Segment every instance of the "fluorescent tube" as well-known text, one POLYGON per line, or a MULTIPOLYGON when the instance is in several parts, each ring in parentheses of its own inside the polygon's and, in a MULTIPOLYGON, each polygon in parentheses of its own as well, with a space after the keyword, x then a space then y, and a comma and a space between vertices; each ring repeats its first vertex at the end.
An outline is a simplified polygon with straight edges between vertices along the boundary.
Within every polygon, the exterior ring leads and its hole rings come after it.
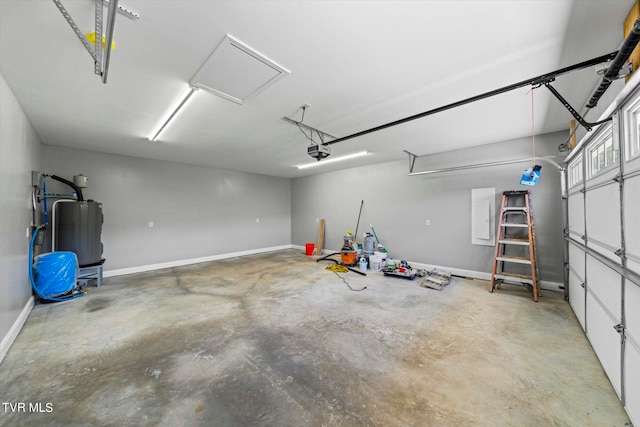
POLYGON ((192 96, 198 89, 192 87, 188 87, 181 95, 176 102, 171 110, 169 110, 160 123, 154 130, 154 131, 148 139, 152 141, 156 141, 159 136, 166 128, 169 124, 175 117, 180 110, 184 107, 192 96))
POLYGON ((341 161, 355 158, 371 154, 367 151, 363 151, 351 154, 338 157, 335 157, 307 164, 297 166, 298 169, 303 169, 322 165, 341 161))

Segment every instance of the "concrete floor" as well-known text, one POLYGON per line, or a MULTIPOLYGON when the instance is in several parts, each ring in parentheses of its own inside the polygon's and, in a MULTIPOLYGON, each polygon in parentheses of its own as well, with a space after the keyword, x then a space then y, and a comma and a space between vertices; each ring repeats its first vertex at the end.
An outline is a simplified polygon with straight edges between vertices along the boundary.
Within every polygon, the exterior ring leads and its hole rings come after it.
POLYGON ((507 286, 490 295, 487 281, 456 279, 441 292, 419 287, 415 282, 371 272, 366 278, 350 272, 342 275, 353 288, 368 287, 355 293, 334 273, 296 249, 106 279, 102 288, 91 287, 88 296, 67 303, 37 305, 0 367, 2 402, 40 403, 42 411, 1 412, 1 425, 120 426, 362 426, 623 426, 631 424, 563 295, 546 291, 536 304, 524 287, 507 286))

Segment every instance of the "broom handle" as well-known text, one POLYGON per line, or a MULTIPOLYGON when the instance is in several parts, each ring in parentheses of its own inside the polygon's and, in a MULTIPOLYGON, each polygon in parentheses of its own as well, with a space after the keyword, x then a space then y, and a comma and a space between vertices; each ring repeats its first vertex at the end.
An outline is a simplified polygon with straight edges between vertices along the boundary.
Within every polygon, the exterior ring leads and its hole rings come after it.
POLYGON ((354 239, 357 239, 357 233, 359 225, 359 223, 363 206, 364 200, 362 200, 361 203, 360 209, 357 222, 356 228, 355 230, 354 239))

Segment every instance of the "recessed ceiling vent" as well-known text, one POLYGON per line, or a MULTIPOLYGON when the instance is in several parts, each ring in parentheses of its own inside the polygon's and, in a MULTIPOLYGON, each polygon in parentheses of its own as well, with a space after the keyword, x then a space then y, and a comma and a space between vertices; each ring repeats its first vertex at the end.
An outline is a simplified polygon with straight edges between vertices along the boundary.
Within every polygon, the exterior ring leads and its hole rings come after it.
POLYGON ((192 86, 197 87, 242 105, 246 99, 263 91, 290 73, 288 70, 229 35, 227 35, 223 41, 216 49, 190 82, 192 86))

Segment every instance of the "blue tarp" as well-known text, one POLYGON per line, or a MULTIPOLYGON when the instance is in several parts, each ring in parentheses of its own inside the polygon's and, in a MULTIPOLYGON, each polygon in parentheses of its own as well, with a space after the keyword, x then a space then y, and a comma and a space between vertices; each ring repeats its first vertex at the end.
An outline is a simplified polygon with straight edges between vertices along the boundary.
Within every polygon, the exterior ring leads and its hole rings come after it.
POLYGON ((76 254, 73 252, 61 251, 46 253, 35 257, 34 264, 34 273, 36 286, 41 293, 46 296, 55 296, 62 295, 70 291, 76 287, 77 276, 79 275, 79 268, 76 254))

